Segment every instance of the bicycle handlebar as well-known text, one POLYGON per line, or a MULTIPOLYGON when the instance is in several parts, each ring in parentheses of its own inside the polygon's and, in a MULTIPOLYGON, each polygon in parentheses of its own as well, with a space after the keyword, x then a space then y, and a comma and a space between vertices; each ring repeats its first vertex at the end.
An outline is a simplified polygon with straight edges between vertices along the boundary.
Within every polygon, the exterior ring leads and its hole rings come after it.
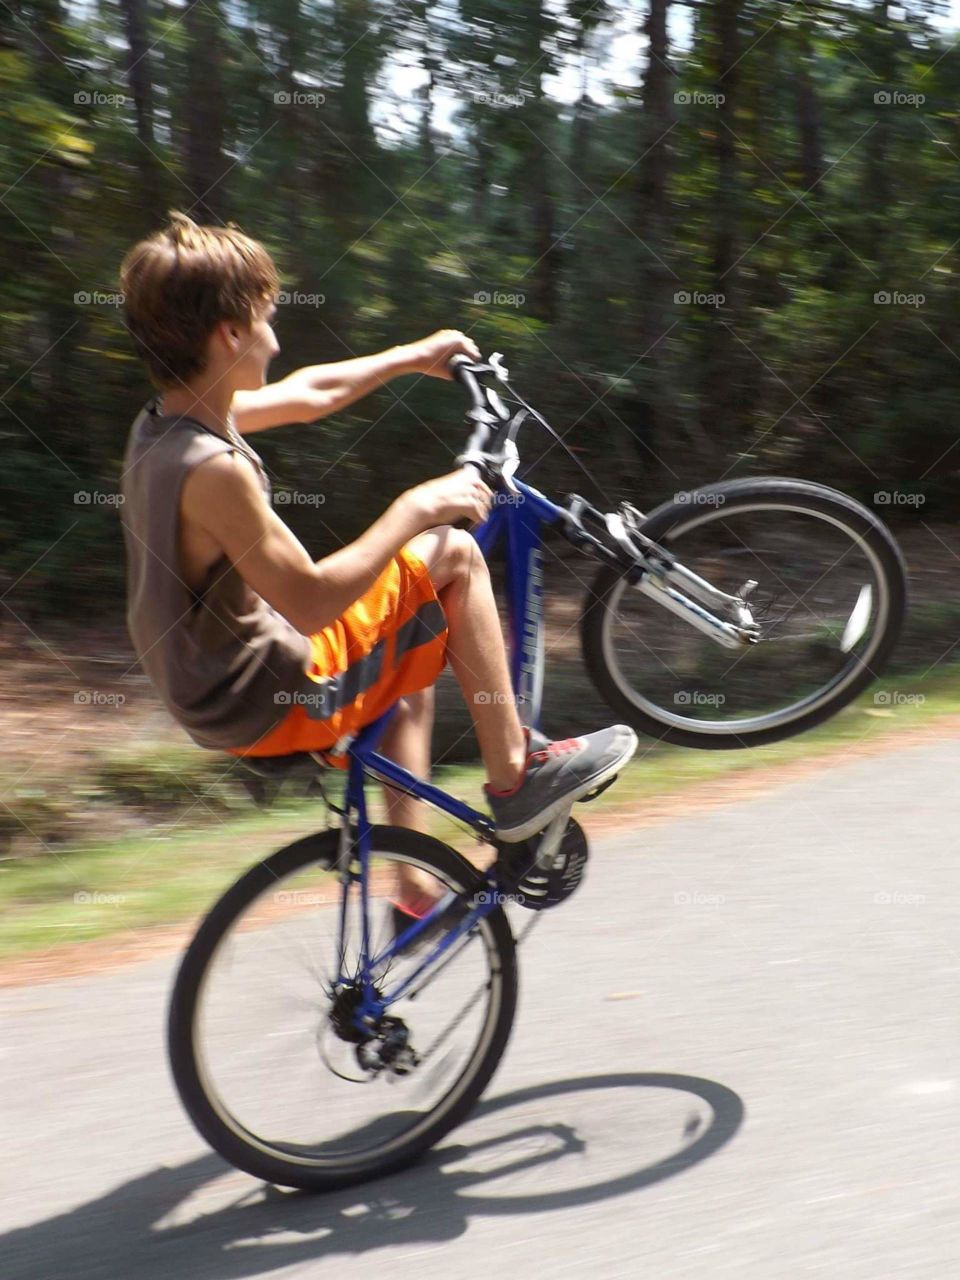
MULTIPOLYGON (((458 352, 447 362, 451 375, 466 391, 472 403, 466 415, 473 424, 473 430, 465 451, 457 457, 462 467, 471 466, 492 485, 501 484, 509 473, 508 487, 519 461, 515 439, 517 427, 530 415, 555 435, 541 416, 509 387, 508 374, 499 353, 492 354, 487 361, 474 361, 458 352), (494 389, 483 384, 479 375, 488 375, 507 386, 519 408, 513 415, 502 402, 494 389)), ((603 560, 620 568, 636 566, 638 550, 630 540, 611 532, 610 516, 597 509, 577 494, 570 494, 563 512, 566 519, 559 526, 574 546, 590 549, 603 560), (591 533, 585 526, 585 518, 596 526, 597 534, 591 533)), ((466 516, 455 523, 455 528, 470 529, 474 524, 466 516)), ((631 526, 631 536, 646 545, 650 541, 631 526)), ((618 519, 630 518, 622 515, 626 504, 622 504, 618 519)))
MULTIPOLYGON (((476 362, 461 354, 454 354, 447 363, 453 377, 466 391, 471 401, 467 416, 474 424, 474 429, 468 442, 463 459, 462 466, 471 467, 482 474, 485 468, 481 457, 489 440, 493 424, 510 419, 509 413, 491 390, 485 387, 479 382, 477 374, 486 372, 502 376, 497 364, 476 362)), ((473 523, 469 518, 463 517, 452 526, 461 529, 470 529, 473 523)))
POLYGON ((487 412, 486 396, 475 376, 475 363, 466 356, 461 354, 455 354, 449 360, 449 368, 454 379, 462 385, 472 400, 472 411, 487 412))

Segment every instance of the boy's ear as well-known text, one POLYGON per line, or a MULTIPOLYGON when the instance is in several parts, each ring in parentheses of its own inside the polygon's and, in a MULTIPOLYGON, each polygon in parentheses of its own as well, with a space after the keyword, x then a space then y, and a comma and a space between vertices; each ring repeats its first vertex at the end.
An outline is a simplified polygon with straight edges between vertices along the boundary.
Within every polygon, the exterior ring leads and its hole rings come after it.
POLYGON ((223 320, 216 324, 210 335, 210 342, 222 346, 229 352, 235 352, 240 343, 241 338, 240 327, 235 321, 223 320))

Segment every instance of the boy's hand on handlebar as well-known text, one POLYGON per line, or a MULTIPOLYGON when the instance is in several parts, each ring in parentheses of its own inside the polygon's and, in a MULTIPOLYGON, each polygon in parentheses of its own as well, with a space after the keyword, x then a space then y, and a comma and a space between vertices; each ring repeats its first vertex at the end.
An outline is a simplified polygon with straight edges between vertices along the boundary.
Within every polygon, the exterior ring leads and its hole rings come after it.
POLYGON ((413 504, 421 529, 441 524, 453 524, 463 518, 472 523, 482 522, 489 515, 493 498, 493 492, 472 467, 465 467, 415 487, 403 496, 413 504))
POLYGON ((452 376, 449 366, 449 359, 456 354, 463 354, 474 360, 479 360, 481 356, 480 350, 472 340, 460 331, 445 329, 436 332, 410 345, 413 369, 424 374, 445 379, 452 380, 452 376))

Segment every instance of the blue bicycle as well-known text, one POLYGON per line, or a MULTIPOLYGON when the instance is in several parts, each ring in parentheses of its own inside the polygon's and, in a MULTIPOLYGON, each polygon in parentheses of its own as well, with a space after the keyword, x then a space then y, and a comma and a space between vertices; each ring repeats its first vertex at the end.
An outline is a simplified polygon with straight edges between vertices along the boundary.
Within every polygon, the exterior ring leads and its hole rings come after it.
MULTIPOLYGON (((544 909, 565 901, 582 880, 589 849, 582 830, 566 810, 530 841, 499 846, 490 817, 410 774, 375 749, 390 713, 338 747, 349 760, 333 825, 277 851, 244 874, 210 910, 185 954, 171 996, 167 1038, 175 1083, 189 1116, 212 1147, 237 1167, 275 1184, 315 1191, 342 1186, 398 1170, 420 1156, 467 1116, 493 1075, 508 1043, 517 999, 516 943, 506 906, 534 909, 524 934, 544 909), (371 823, 364 786, 369 777, 406 791, 460 821, 487 849, 486 865, 478 867, 441 841, 412 830, 371 823), (396 937, 392 900, 401 864, 435 878, 439 902, 396 937)), ((542 534, 549 527, 600 564, 583 613, 583 656, 598 689, 625 720, 655 737, 691 746, 744 747, 796 734, 835 713, 875 678, 896 640, 905 609, 905 575, 898 547, 883 524, 867 508, 824 486, 786 479, 743 479, 682 493, 645 516, 627 502, 606 514, 576 494, 560 506, 520 478, 519 428, 530 419, 560 437, 512 387, 500 356, 479 363, 455 356, 455 375, 469 394, 472 435, 460 462, 480 469, 499 499, 476 537, 488 556, 505 539, 513 684, 524 720, 535 730, 539 722, 545 657, 542 534)), ((244 762, 265 778, 323 761, 321 755, 244 762)))

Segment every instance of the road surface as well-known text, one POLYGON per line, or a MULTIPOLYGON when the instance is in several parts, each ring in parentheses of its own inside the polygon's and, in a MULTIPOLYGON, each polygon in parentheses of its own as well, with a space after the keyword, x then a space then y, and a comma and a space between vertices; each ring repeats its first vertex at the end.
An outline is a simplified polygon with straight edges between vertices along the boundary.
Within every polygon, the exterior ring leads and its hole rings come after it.
POLYGON ((960 1255, 960 786, 960 739, 839 765, 756 798, 599 842, 578 895, 541 921, 521 950, 521 1009, 506 1059, 474 1116, 410 1173, 342 1193, 312 1198, 265 1187, 211 1155, 183 1116, 167 1073, 161 1037, 174 956, 90 976, 0 992, 3 1033, 0 1275, 7 1280, 222 1280, 368 1277, 655 1277, 659 1280, 796 1280, 805 1278, 944 1280, 960 1255))

